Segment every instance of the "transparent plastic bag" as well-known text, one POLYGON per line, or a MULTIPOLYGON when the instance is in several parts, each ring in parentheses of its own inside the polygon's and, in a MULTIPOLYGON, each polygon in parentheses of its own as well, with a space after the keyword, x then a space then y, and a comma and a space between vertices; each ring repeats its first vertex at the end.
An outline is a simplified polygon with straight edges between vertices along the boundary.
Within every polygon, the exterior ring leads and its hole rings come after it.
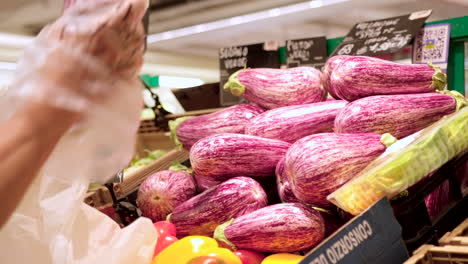
MULTIPOLYGON (((51 263, 55 264, 96 263, 122 264, 127 263, 150 263, 157 235, 150 220, 142 217, 123 230, 110 218, 83 202, 89 183, 103 183, 110 179, 130 161, 133 152, 142 104, 141 89, 137 76, 141 59, 131 51, 137 40, 121 35, 137 29, 148 4, 147 0, 123 0, 119 1, 100 1, 101 5, 73 7, 54 23, 43 30, 19 62, 16 77, 7 92, 0 97, 0 122, 7 120, 24 104, 32 100, 48 104, 60 108, 82 113, 82 121, 71 128, 61 140, 32 184, 18 207, 9 220, 0 231, 0 243, 2 263, 51 263), (102 28, 110 24, 112 34, 116 28, 124 28, 115 36, 102 28), (124 18, 132 17, 123 26, 118 24, 128 10, 133 11, 124 18), (120 52, 114 57, 112 52, 120 52), (104 46, 100 46, 99 42, 104 42, 104 46)), ((48 131, 35 131, 40 134, 48 131)))
POLYGON ((376 159, 354 178, 326 198, 349 213, 356 215, 362 212, 374 203, 385 196, 390 198, 406 189, 453 158, 468 151, 468 106, 459 111, 442 119, 430 126, 414 134, 400 140, 388 148, 386 152, 376 159))

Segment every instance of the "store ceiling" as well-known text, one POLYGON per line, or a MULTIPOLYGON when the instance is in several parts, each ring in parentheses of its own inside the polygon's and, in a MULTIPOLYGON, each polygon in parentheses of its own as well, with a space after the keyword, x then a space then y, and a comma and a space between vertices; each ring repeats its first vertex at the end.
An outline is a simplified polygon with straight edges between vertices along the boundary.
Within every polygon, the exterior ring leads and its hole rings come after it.
MULTIPOLYGON (((191 65, 185 72, 190 72, 200 64, 203 71, 213 71, 212 76, 217 76, 217 52, 219 48, 233 45, 255 43, 271 40, 283 41, 287 39, 318 36, 324 35, 330 38, 344 35, 357 22, 406 14, 415 11, 427 9, 432 9, 433 13, 429 20, 437 20, 461 16, 468 14, 468 0, 317 0, 313 1, 297 0, 151 0, 150 33, 149 39, 160 41, 148 44, 149 50, 153 53, 147 56, 160 65, 155 70, 164 68, 165 64, 170 66, 176 73, 179 65, 191 65), (284 16, 277 12, 281 7, 298 5, 310 1, 315 8, 302 9, 284 16), (243 23, 238 19, 251 19, 253 14, 257 14, 268 9, 271 16, 264 19, 249 23, 243 23), (182 37, 161 40, 172 34, 182 32, 181 28, 188 28, 205 23, 212 23, 207 25, 191 28, 200 33, 190 34, 185 30, 182 37), (222 21, 230 18, 234 25, 213 30, 204 30, 211 26, 213 21, 222 21)), ((59 16, 62 10, 63 0, 1 0, 0 5, 0 32, 8 32, 18 34, 34 35, 46 24, 52 21, 59 16)))
MULTIPOLYGON (((433 13, 429 20, 431 21, 461 16, 468 14, 468 0, 331 0, 317 1, 329 5, 305 10, 283 16, 276 16, 251 23, 241 24, 217 30, 209 31, 173 39, 165 40, 150 44, 151 49, 178 51, 193 54, 216 57, 218 48, 232 45, 253 43, 271 40, 277 40, 282 41, 295 38, 319 36, 335 37, 345 35, 350 28, 357 22, 406 14, 415 11, 427 9, 432 9, 433 13)), ((157 33, 165 32, 189 26, 257 12, 261 10, 272 9, 305 1, 270 0, 266 1, 238 0, 204 0, 182 5, 160 10, 151 14, 150 33, 157 33), (205 8, 195 8, 204 2, 205 8)))

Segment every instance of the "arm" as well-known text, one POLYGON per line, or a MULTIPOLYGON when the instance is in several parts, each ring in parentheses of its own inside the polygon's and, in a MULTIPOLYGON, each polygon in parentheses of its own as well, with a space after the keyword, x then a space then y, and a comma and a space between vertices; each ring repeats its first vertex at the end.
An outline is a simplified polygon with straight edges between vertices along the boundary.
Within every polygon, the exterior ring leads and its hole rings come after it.
POLYGON ((54 148, 61 138, 76 120, 77 116, 73 113, 48 106, 43 104, 28 102, 9 120, 0 125, 0 131, 3 131, 0 140, 0 201, 2 201, 2 207, 0 210, 0 228, 4 225, 19 203, 41 168, 54 148))

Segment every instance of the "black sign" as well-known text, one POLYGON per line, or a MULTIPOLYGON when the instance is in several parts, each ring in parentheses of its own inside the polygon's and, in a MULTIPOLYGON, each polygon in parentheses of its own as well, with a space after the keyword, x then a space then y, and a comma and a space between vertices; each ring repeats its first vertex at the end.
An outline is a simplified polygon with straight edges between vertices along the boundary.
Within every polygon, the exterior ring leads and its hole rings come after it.
POLYGON ((410 43, 413 38, 418 34, 425 22, 432 12, 432 10, 425 10, 402 16, 373 21, 363 22, 356 24, 340 44, 335 50, 332 55, 352 55, 373 56, 381 54, 387 54, 397 52, 410 43))
POLYGON ((220 90, 221 88, 220 97, 221 105, 225 106, 240 103, 243 98, 235 96, 228 92, 224 91, 223 87, 230 75, 243 68, 280 68, 280 61, 278 49, 278 42, 274 41, 265 43, 230 47, 220 49, 219 53, 220 69, 220 90))
POLYGON ((401 236, 402 230, 394 215, 388 199, 384 198, 375 204, 359 216, 352 219, 352 220, 308 254, 305 257, 299 264, 333 264, 338 263, 343 264, 366 263, 374 263, 385 264, 402 263, 409 257, 405 245, 401 236))
POLYGON ((296 67, 301 66, 312 66, 318 68, 322 67, 326 61, 327 57, 327 43, 325 37, 319 37, 315 38, 310 38, 291 40, 286 41, 287 60, 287 64, 288 68, 296 67))

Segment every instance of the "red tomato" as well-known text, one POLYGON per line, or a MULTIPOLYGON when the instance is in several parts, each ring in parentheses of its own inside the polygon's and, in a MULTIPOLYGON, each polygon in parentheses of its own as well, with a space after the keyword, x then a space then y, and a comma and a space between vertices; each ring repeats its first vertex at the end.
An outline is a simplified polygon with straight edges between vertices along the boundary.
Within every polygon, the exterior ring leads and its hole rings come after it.
POLYGON ((159 235, 160 236, 176 236, 176 229, 175 225, 167 221, 159 221, 154 223, 154 227, 155 227, 157 232, 159 235))
POLYGON ((256 252, 245 250, 239 250, 232 252, 241 259, 242 263, 243 264, 261 264, 262 260, 266 257, 263 254, 256 252))
POLYGON ((187 264, 226 264, 226 262, 220 258, 212 256, 199 256, 189 261, 187 264))
POLYGON ((157 242, 154 253, 153 258, 170 245, 178 240, 176 237, 172 236, 160 236, 157 241, 157 242))

